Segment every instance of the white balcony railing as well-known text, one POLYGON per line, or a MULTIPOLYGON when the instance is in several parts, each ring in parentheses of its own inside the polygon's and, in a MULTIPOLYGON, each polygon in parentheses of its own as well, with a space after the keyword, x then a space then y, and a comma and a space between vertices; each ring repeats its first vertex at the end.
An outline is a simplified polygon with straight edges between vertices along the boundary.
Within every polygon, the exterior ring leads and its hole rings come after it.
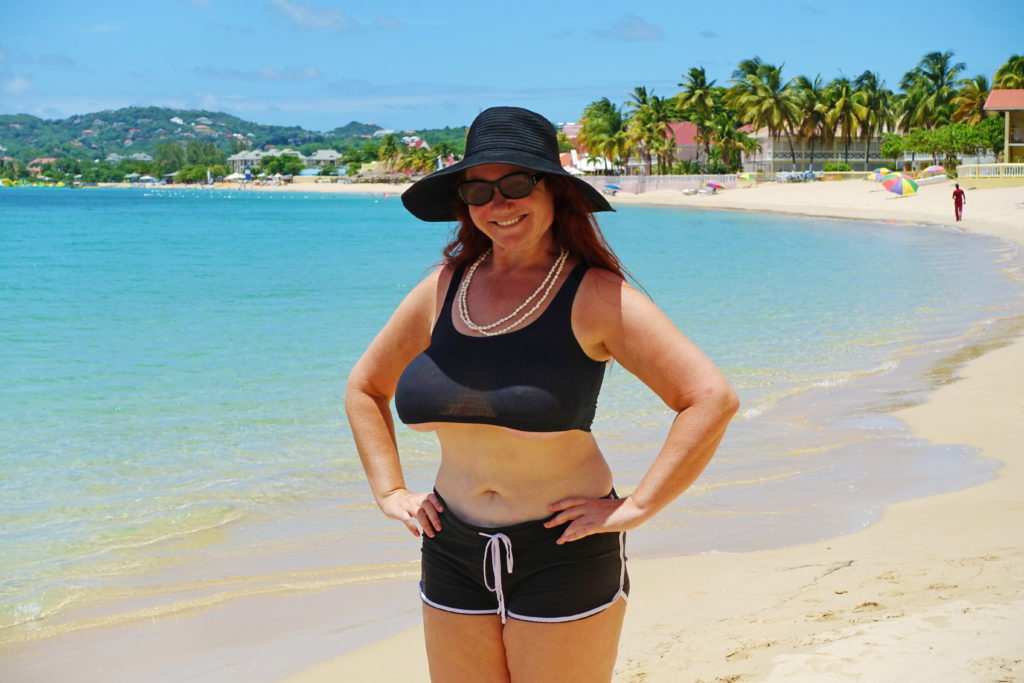
POLYGON ((968 164, 957 166, 957 173, 960 178, 1024 178, 1024 163, 1001 164, 968 164))

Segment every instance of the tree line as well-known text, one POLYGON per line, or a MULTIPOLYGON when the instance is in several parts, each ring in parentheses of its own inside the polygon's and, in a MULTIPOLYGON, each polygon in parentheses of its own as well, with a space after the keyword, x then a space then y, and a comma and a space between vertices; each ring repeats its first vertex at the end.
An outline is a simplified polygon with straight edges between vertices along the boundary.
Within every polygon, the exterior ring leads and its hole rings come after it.
MULTIPOLYGON (((852 79, 841 75, 827 82, 819 75, 783 78, 783 68, 756 57, 739 62, 727 86, 708 79, 704 67, 691 67, 678 84, 683 90, 670 97, 658 97, 644 87, 636 87, 623 105, 617 105, 606 97, 591 103, 582 112, 578 140, 592 156, 605 159, 609 165, 626 166, 634 158, 646 173, 718 173, 740 171, 741 154, 756 152, 761 146, 743 128, 766 129, 771 138, 785 141, 795 166, 797 159, 793 141, 807 141, 811 165, 814 161, 815 144, 841 142, 848 165, 852 141, 883 137, 882 154, 891 159, 907 151, 941 155, 953 162, 956 155, 987 149, 999 154, 1003 146, 1002 118, 983 111, 990 89, 1024 88, 1024 55, 1013 55, 996 71, 991 87, 987 76, 962 77, 967 65, 954 60, 953 51, 928 53, 900 79, 897 92, 889 88, 877 73, 866 71, 852 79), (694 161, 676 161, 674 142, 669 123, 686 120, 696 125, 699 153, 694 161)), ((864 145, 864 163, 868 162, 868 144, 864 145)))

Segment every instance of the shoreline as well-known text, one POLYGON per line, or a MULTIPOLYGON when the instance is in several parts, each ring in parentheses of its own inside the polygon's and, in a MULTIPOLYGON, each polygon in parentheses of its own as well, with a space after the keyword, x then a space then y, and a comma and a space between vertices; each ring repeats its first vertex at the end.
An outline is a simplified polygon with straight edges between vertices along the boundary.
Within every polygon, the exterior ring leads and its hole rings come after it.
MULTIPOLYGON (((1020 531, 1024 509, 1016 494, 1024 484, 1024 456, 1016 445, 1024 442, 1024 394, 1014 388, 1024 385, 1024 338, 1019 337, 966 363, 955 372, 953 381, 930 393, 922 404, 891 413, 908 425, 914 435, 936 444, 968 445, 1001 464, 995 479, 967 488, 887 505, 879 521, 869 527, 834 539, 771 550, 634 560, 630 567, 633 583, 614 681, 716 680, 721 681, 864 680, 1012 680, 1024 672, 1017 634, 1024 630, 1024 588, 1017 569, 1024 561, 1024 540, 1020 531)), ((871 189, 864 180, 839 183, 797 184, 733 190, 702 198, 666 191, 613 197, 611 203, 726 210, 948 226, 954 222, 942 217, 950 184, 922 187, 919 196, 895 200, 879 195, 863 199, 871 189), (822 186, 831 191, 825 201, 810 195, 822 186)), ((415 627, 286 678, 290 683, 317 683, 349 677, 355 680, 426 680, 421 627, 415 627), (388 676, 381 678, 382 661, 389 664, 388 676)), ((971 191, 961 229, 989 234, 1024 246, 1024 210, 1015 206, 1024 196, 1024 188, 971 191), (971 198, 978 199, 980 217, 972 212, 971 198)))
MULTIPOLYGON (((806 668, 820 663, 786 658, 807 656, 810 646, 850 642, 849 637, 838 632, 832 640, 821 640, 838 627, 873 629, 874 641, 894 639, 880 628, 904 623, 903 618, 924 615, 908 628, 946 619, 968 627, 959 613, 946 615, 949 600, 996 606, 980 608, 989 622, 1012 618, 1020 624, 1020 612, 1014 606, 1007 583, 1015 578, 1007 569, 1020 559, 1020 548, 966 552, 967 542, 975 539, 972 525, 963 522, 963 542, 932 527, 938 521, 957 512, 941 503, 946 497, 981 490, 1000 481, 1007 471, 1005 466, 998 479, 972 488, 888 505, 881 520, 866 530, 826 541, 763 551, 682 556, 632 561, 634 588, 623 637, 616 680, 791 680, 801 674, 821 681, 822 671, 806 668), (977 571, 994 570, 1000 592, 986 602, 966 589, 968 562, 979 557, 1001 557, 977 571), (922 517, 928 524, 924 534, 915 526, 891 526, 893 512, 922 501, 935 502, 922 517), (926 595, 931 585, 949 587, 949 597, 926 595), (876 530, 880 540, 857 543, 849 541, 876 530), (922 586, 915 576, 936 575, 932 583, 922 586), (843 578, 845 585, 826 590, 834 576, 843 578), (862 596, 859 602, 846 604, 851 595, 862 596), (677 586, 679 576, 687 577, 687 586, 677 586), (895 596, 913 593, 916 601, 895 596), (885 600, 867 594, 886 592, 885 600), (782 674, 774 671, 781 666, 791 667, 782 674), (784 624, 784 637, 775 631, 784 624), (700 642, 688 650, 687 641, 700 642), (763 614, 779 607, 779 614, 763 614)), ((250 675, 249 680, 276 680, 338 651, 346 654, 296 675, 292 680, 391 680, 381 675, 381 661, 388 661, 392 675, 425 681, 420 629, 407 627, 418 621, 419 602, 408 602, 414 580, 404 579, 365 586, 301 588, 286 582, 288 589, 258 600, 240 600, 211 611, 199 619, 173 617, 135 623, 113 634, 104 629, 66 642, 83 657, 95 643, 126 653, 121 664, 126 673, 134 660, 166 661, 166 668, 159 680, 179 680, 190 675, 250 675), (351 631, 336 611, 355 604, 374 605, 388 604, 394 617, 374 622, 370 633, 351 631), (196 634, 216 635, 214 642, 221 643, 220 631, 230 631, 235 650, 216 660, 207 649, 189 665, 171 660, 172 653, 196 649, 196 634), (279 664, 267 669, 246 668, 244 649, 259 647, 280 653, 279 664), (270 613, 281 627, 252 624, 253 617, 270 613)), ((842 198, 824 202, 806 192, 835 191, 837 183, 796 186, 809 198, 801 211, 787 210, 797 193, 778 185, 788 202, 773 201, 764 193, 744 197, 745 189, 699 198, 666 191, 618 199, 621 203, 816 216, 835 210, 842 198)), ((1007 401, 1008 390, 1024 379, 1010 374, 1023 364, 1019 352, 997 362, 995 376, 1006 383, 996 387, 994 396, 971 397, 965 412, 962 401, 948 407, 957 418, 971 420, 991 400, 1007 401)), ((1015 528, 998 509, 980 520, 996 530, 1015 528)), ((856 674, 876 681, 903 677, 903 672, 885 668, 856 674)), ((898 223, 949 225, 938 216, 941 206, 916 220, 896 219, 898 223)), ((943 416, 927 418, 923 429, 910 422, 916 433, 929 439, 931 422, 943 426, 951 420, 943 416)), ((990 626, 985 643, 1000 642, 993 632, 1015 633, 1014 625, 990 626)), ((945 390, 975 381, 969 377, 929 394, 925 409, 945 390)), ((257 191, 306 192, 307 185, 251 189, 257 191)), ((982 355, 979 362, 1023 344, 1019 336, 1012 344, 982 355)), ((370 185, 348 186, 345 193, 375 194, 370 185)), ((982 215, 973 224, 972 231, 994 233, 980 227, 989 217, 982 215)), ((1005 642, 990 658, 1001 659, 1011 649, 1005 642)), ((996 452, 982 454, 1005 462, 1012 452, 996 452)), ((862 215, 832 215, 827 217, 879 220, 862 215)), ((1015 233, 1010 222, 1001 237, 1012 240, 1015 233)), ((974 360, 955 374, 964 376, 976 366, 974 360)), ((951 670, 941 668, 931 672, 940 678, 951 670)), ((384 186, 391 195, 404 186, 384 186)), ((951 443, 976 443, 953 436, 951 443)), ((972 645, 949 645, 966 652, 972 645)), ((864 190, 853 181, 847 190, 864 190)), ((324 186, 323 192, 338 191, 333 186, 324 186)), ((973 492, 966 503, 975 507, 973 492)))
MULTIPOLYGON (((1024 245, 1024 188, 998 188, 968 191, 963 220, 958 225, 952 218, 951 194, 954 180, 921 186, 916 196, 897 197, 870 180, 844 180, 809 183, 779 183, 772 181, 725 190, 709 196, 685 195, 677 190, 656 190, 640 193, 619 192, 607 198, 613 207, 619 204, 710 210, 730 210, 781 215, 945 226, 993 235, 1024 245)), ((217 185, 169 185, 127 186, 132 189, 333 194, 356 194, 400 196, 412 183, 298 183, 260 186, 235 183, 222 183, 217 185)), ((99 187, 127 187, 113 182, 99 187)))

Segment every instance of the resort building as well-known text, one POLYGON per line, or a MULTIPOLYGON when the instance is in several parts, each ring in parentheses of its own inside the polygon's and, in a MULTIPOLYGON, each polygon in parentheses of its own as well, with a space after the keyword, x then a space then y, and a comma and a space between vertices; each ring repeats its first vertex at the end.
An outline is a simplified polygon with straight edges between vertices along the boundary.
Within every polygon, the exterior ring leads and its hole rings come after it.
POLYGON ((307 158, 306 162, 307 168, 321 168, 325 166, 336 166, 341 162, 342 154, 332 149, 322 149, 316 151, 314 154, 307 158))
POLYGON ((1002 163, 986 164, 966 164, 958 167, 958 176, 967 189, 1013 186, 1024 186, 1024 89, 993 89, 989 94, 983 109, 1000 114, 1004 117, 1004 147, 1002 151, 1002 163))
POLYGON ((690 122, 673 122, 669 124, 672 131, 676 147, 675 154, 676 161, 696 161, 700 156, 702 145, 697 141, 699 131, 696 125, 690 122))
POLYGON ((247 168, 254 169, 259 165, 261 159, 268 156, 274 156, 289 155, 294 156, 302 160, 307 169, 315 165, 312 161, 313 157, 308 158, 299 151, 289 148, 283 149, 273 149, 265 151, 257 150, 244 150, 228 157, 227 161, 229 165, 234 172, 244 172, 247 168))
POLYGON ((762 172, 769 174, 781 171, 791 171, 822 170, 824 164, 832 162, 848 163, 853 170, 869 170, 892 160, 883 158, 881 151, 881 136, 873 136, 866 141, 863 137, 855 136, 847 143, 841 133, 828 142, 817 136, 809 138, 793 137, 791 149, 789 135, 771 136, 766 128, 750 134, 760 145, 760 150, 742 156, 744 172, 762 172))

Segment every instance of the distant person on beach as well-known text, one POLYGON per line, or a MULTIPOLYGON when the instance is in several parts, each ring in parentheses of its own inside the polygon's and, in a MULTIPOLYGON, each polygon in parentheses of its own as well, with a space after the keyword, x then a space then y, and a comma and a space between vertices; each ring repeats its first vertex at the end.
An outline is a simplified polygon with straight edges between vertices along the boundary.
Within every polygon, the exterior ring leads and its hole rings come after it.
POLYGON ((960 188, 959 184, 955 184, 955 189, 952 194, 954 205, 955 218, 957 222, 962 220, 963 208, 965 204, 965 192, 960 188))
POLYGON ((422 539, 420 589, 426 647, 432 681, 610 681, 629 591, 624 534, 652 517, 695 482, 711 458, 739 404, 731 386, 706 356, 644 295, 625 282, 622 266, 602 235, 592 214, 613 209, 599 191, 561 168, 555 130, 544 117, 521 108, 498 107, 484 110, 470 126, 464 159, 418 181, 401 196, 406 209, 422 220, 459 222, 440 265, 408 294, 354 367, 348 380, 346 410, 367 478, 379 508, 422 539), (676 413, 664 445, 633 492, 621 499, 613 489, 612 472, 590 430, 605 370, 613 359, 640 379, 676 413), (417 431, 435 431, 440 444, 440 462, 432 492, 407 490, 389 404, 393 397, 399 419, 417 431))

